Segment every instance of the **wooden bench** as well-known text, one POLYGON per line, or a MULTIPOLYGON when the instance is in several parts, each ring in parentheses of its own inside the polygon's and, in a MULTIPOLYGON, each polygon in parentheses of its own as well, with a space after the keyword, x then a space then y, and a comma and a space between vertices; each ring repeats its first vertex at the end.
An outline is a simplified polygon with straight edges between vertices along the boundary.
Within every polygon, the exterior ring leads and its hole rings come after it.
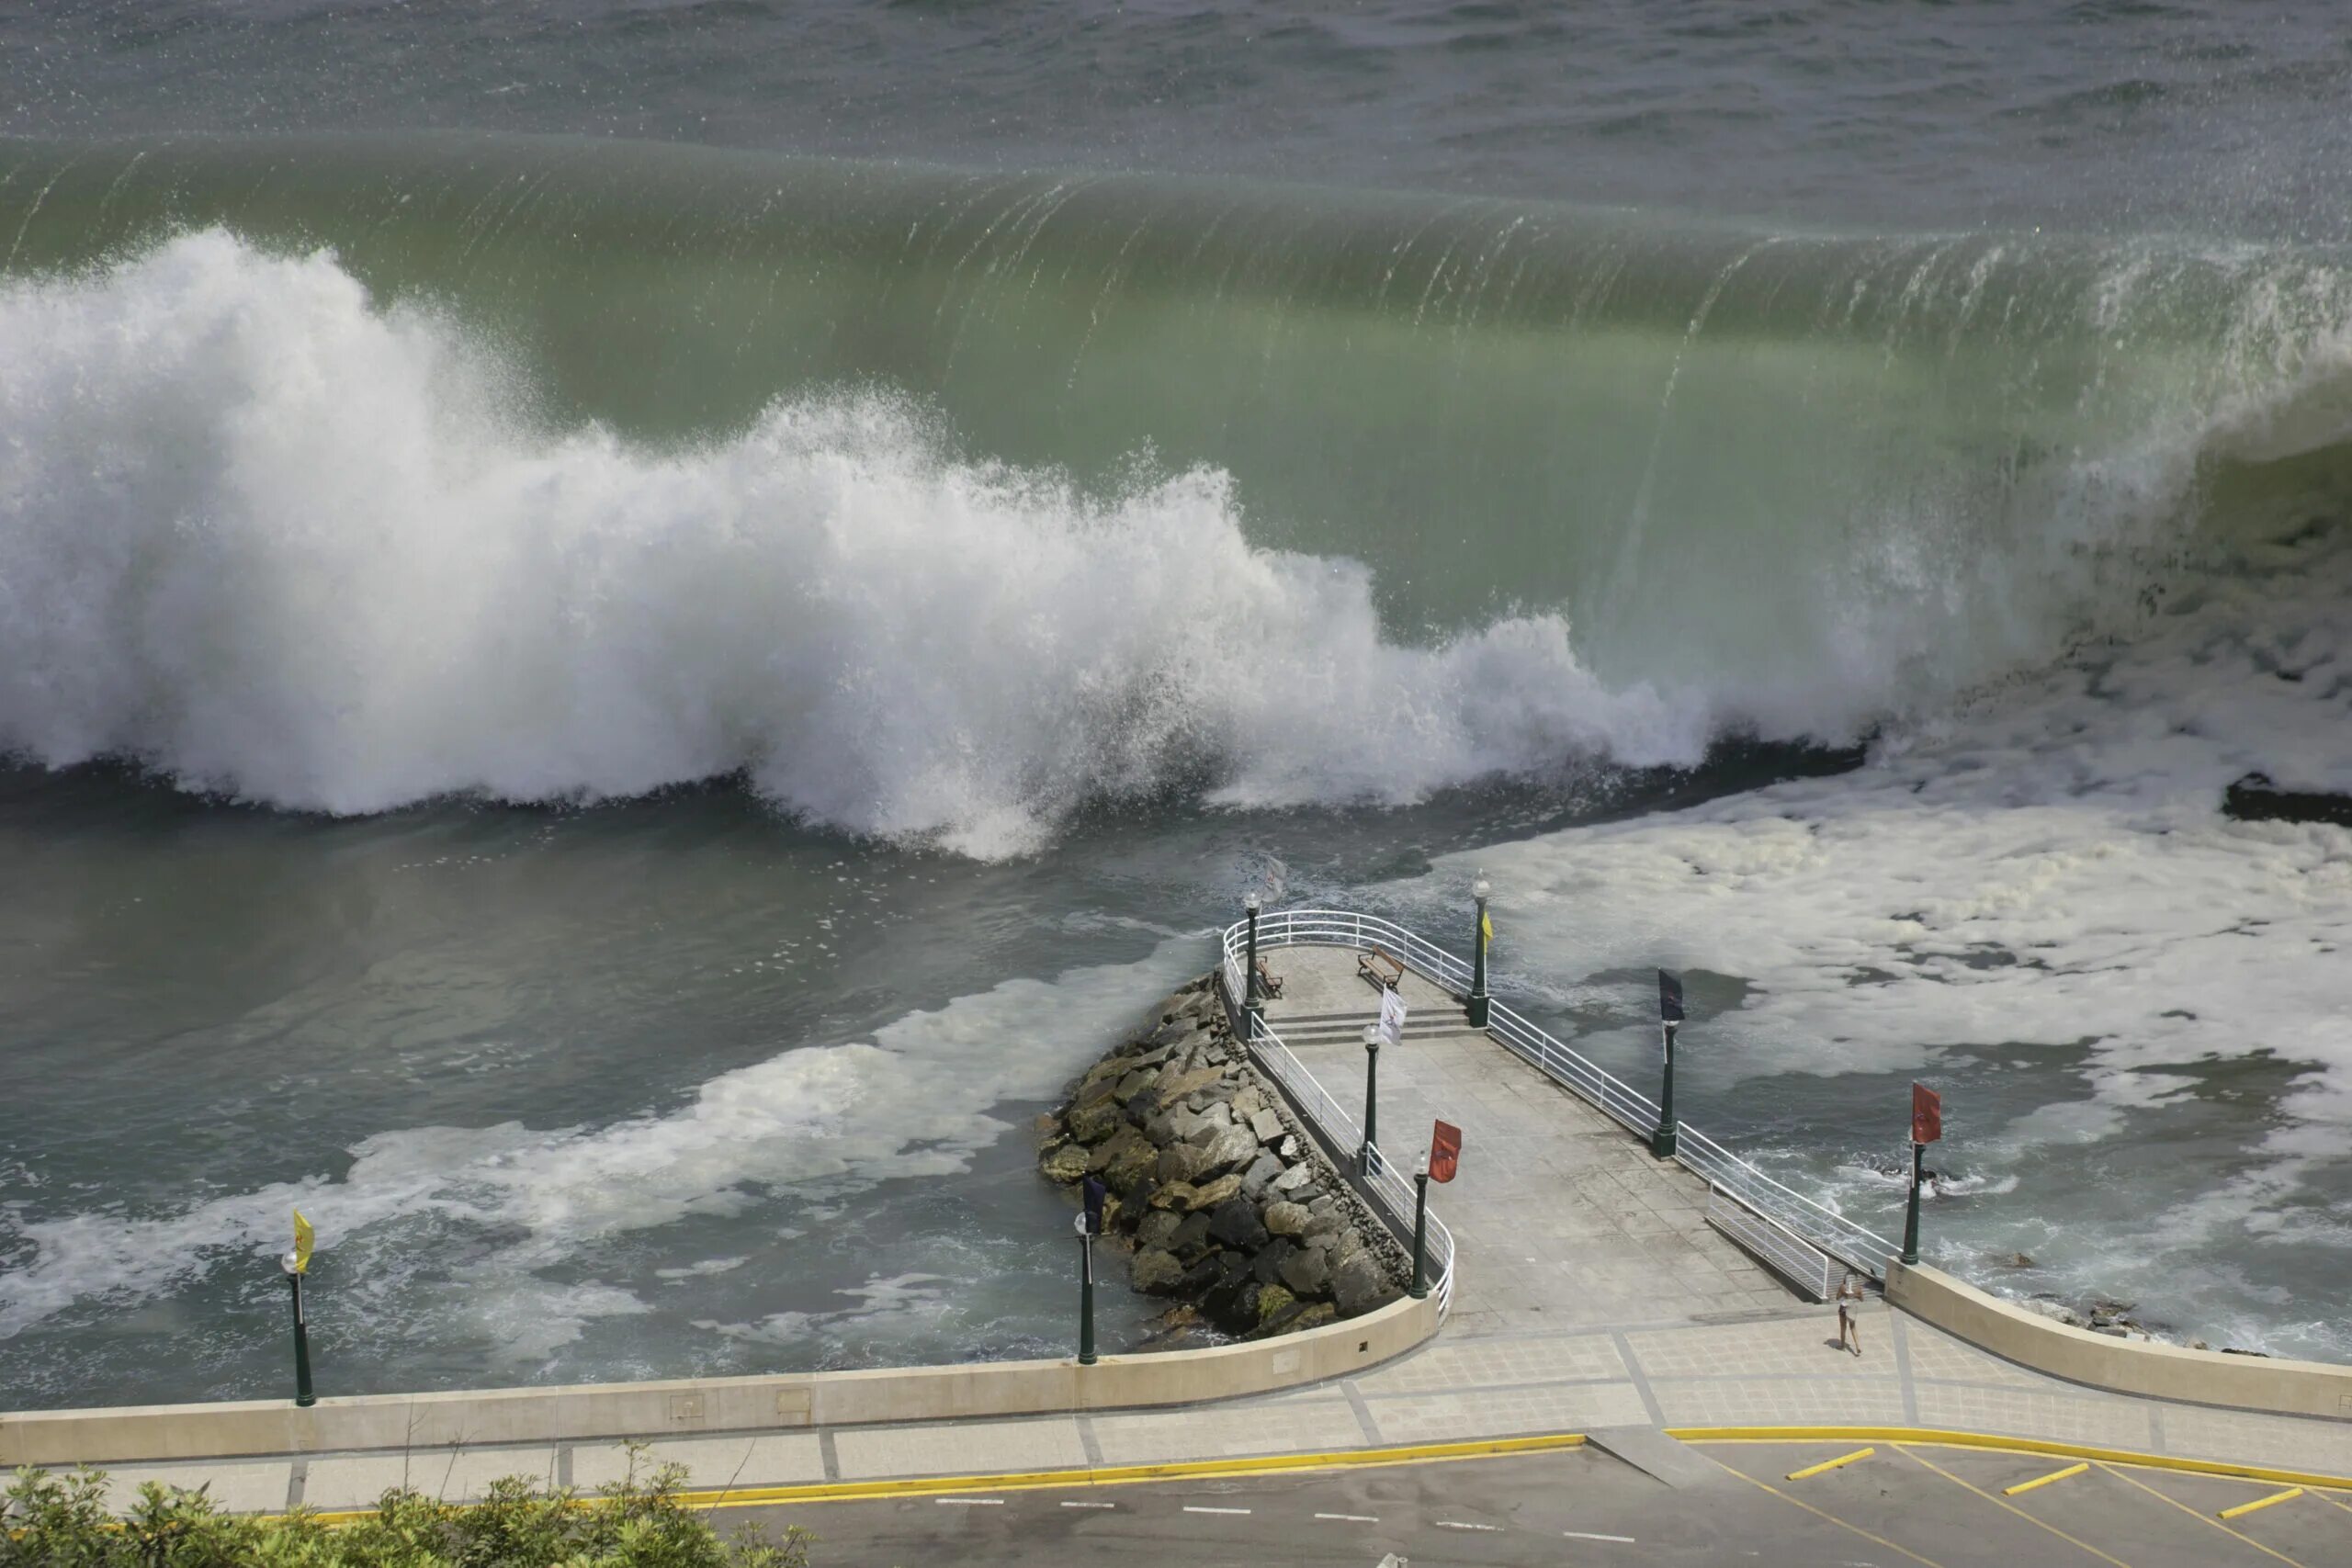
POLYGON ((1406 972, 1406 966, 1396 958, 1377 947, 1358 955, 1358 974, 1384 991, 1396 988, 1406 972))
POLYGON ((1261 956, 1256 960, 1256 971, 1260 986, 1260 994, 1268 998, 1280 998, 1283 986, 1282 978, 1271 972, 1265 958, 1261 956))

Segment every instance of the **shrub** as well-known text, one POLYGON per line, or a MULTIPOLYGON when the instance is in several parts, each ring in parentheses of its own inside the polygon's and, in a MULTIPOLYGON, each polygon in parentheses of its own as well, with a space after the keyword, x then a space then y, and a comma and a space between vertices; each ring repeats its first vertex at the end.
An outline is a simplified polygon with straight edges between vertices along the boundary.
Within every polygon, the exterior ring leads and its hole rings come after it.
POLYGON ((570 1488, 548 1491, 524 1476, 501 1479, 475 1504, 447 1505, 404 1487, 385 1492, 371 1515, 334 1527, 306 1510, 267 1518, 225 1515, 205 1489, 185 1490, 147 1483, 119 1519, 107 1508, 105 1472, 84 1468, 62 1476, 28 1468, 16 1472, 0 1515, 0 1568, 807 1568, 810 1536, 793 1527, 775 1541, 748 1528, 725 1540, 684 1499, 687 1473, 681 1466, 663 1464, 640 1479, 645 1450, 633 1444, 627 1477, 583 1498, 570 1488))

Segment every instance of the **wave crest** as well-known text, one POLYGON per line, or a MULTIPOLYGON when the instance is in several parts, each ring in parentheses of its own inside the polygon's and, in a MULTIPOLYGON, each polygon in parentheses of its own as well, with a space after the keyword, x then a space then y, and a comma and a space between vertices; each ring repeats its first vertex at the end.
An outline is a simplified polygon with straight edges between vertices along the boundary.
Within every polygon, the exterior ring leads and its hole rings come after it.
POLYGON ((1229 479, 1207 468, 1136 479, 1115 496, 1089 495, 1057 473, 962 459, 935 421, 891 396, 854 392, 777 402, 739 434, 673 450, 631 445, 599 425, 554 433, 534 424, 520 379, 447 319, 412 306, 380 311, 330 253, 277 257, 209 230, 79 278, 13 284, 0 294, 0 746, 51 765, 125 757, 193 787, 287 807, 351 815, 462 792, 522 802, 594 800, 740 772, 790 813, 858 833, 928 837, 976 856, 1031 850, 1078 804, 1211 780, 1217 799, 1261 805, 1348 799, 1403 801, 1452 782, 1603 755, 1634 764, 1696 761, 1712 725, 1703 702, 1600 686, 1577 662, 1560 615, 1513 615, 1424 649, 1384 638, 1363 564, 1253 547, 1229 479))

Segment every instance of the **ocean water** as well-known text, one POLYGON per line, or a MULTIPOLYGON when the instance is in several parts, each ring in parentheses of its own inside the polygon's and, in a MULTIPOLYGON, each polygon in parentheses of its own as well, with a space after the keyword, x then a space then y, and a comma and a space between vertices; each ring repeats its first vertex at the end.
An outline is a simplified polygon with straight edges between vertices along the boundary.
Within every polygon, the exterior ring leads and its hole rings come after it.
MULTIPOLYGON (((1056 1354, 1073 1337, 1068 1216, 1031 1171, 1026 1123, 1114 1033, 1193 972, 1245 894, 1378 908, 1465 946, 1472 875, 1493 880, 1501 988, 1636 1082, 1651 1070, 1650 968, 1690 977, 1679 1110, 1801 1186, 1892 1229, 1910 1080, 1945 1094, 1930 1258, 1996 1289, 2120 1295, 2187 1337, 2335 1359, 2352 1357, 2352 1032, 2338 949, 2352 920, 2352 833, 2222 817, 2222 790, 2251 771, 2299 790, 2351 790, 2352 389, 2351 29, 2325 7, 1355 6, 260 6, 63 5, 0 14, 0 1386, 12 1406, 263 1395, 283 1382, 278 1251, 297 1203, 319 1224, 313 1302, 321 1386, 348 1392, 1056 1354)), ((1142 1304, 1109 1294, 1112 1342, 1144 1333, 1142 1304)))

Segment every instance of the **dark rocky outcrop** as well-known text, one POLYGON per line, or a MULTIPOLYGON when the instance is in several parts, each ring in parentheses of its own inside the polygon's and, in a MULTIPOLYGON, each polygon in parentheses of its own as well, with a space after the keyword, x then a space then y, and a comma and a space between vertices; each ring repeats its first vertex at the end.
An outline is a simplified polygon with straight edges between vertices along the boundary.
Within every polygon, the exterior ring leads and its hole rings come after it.
POLYGON ((1406 1251, 1335 1173, 1274 1086, 1260 1077, 1231 1032, 1213 976, 1205 976, 1164 999, 1143 1030, 1090 1067, 1057 1111, 1039 1119, 1041 1172, 1065 1187, 1099 1174, 1114 1197, 1105 1213, 1108 1247, 1131 1247, 1130 1281, 1138 1292, 1177 1298, 1154 1345, 1170 1344, 1204 1326, 1232 1337, 1263 1337, 1361 1314, 1397 1298, 1410 1269, 1406 1251))

